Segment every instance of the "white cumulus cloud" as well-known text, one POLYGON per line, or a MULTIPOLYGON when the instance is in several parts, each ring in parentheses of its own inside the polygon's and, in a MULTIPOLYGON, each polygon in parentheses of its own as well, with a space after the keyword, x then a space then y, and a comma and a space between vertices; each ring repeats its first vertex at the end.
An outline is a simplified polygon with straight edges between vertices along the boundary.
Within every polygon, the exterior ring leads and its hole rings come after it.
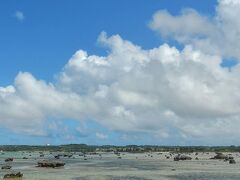
POLYGON ((184 44, 184 45, 189 44, 193 45, 197 49, 199 49, 207 53, 218 54, 224 57, 240 59, 240 53, 239 51, 240 43, 239 39, 240 35, 240 23, 238 20, 240 13, 240 4, 239 0, 219 0, 216 9, 216 13, 214 17, 208 17, 199 13, 192 9, 184 9, 181 14, 176 16, 172 15, 166 10, 161 10, 155 13, 151 22, 150 23, 150 27, 154 30, 158 32, 161 36, 166 37, 172 38, 184 44))
MULTIPOLYGON (((43 80, 38 80, 28 72, 22 72, 18 74, 13 85, 5 87, 0 87, 0 125, 18 132, 39 135, 47 135, 43 127, 47 120, 51 118, 58 119, 70 118, 80 121, 94 120, 109 129, 129 133, 147 133, 160 138, 169 138, 180 137, 184 139, 199 139, 206 143, 215 143, 219 136, 223 136, 224 143, 239 143, 240 133, 237 128, 240 124, 240 83, 238 78, 240 74, 240 66, 236 65, 231 72, 219 65, 225 56, 239 58, 238 46, 240 47, 237 36, 240 31, 240 25, 236 18, 239 12, 237 0, 221 0, 216 9, 216 17, 208 18, 191 9, 184 10, 180 16, 173 16, 166 11, 160 11, 156 12, 150 24, 152 28, 164 36, 174 38, 185 45, 181 51, 164 43, 158 47, 150 49, 144 49, 127 40, 122 39, 119 35, 108 36, 104 31, 98 38, 98 42, 110 50, 106 56, 90 55, 85 50, 78 50, 69 60, 57 77, 57 83, 47 83, 43 80)), ((107 138, 106 134, 96 133, 96 137, 103 139, 107 138)))

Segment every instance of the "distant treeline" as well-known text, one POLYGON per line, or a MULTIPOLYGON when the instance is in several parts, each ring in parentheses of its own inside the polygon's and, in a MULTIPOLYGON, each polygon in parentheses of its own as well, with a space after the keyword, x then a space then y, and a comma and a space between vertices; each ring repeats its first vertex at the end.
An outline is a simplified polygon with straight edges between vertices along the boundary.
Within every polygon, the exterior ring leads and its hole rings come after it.
POLYGON ((130 152, 134 153, 151 152, 240 152, 240 146, 162 146, 142 145, 138 146, 138 145, 117 146, 109 145, 97 146, 97 145, 75 144, 69 144, 67 145, 60 145, 52 146, 54 145, 47 146, 43 146, 21 145, 0 145, 0 150, 5 151, 45 151, 58 152, 56 151, 63 152, 95 152, 99 151, 108 152, 130 152))

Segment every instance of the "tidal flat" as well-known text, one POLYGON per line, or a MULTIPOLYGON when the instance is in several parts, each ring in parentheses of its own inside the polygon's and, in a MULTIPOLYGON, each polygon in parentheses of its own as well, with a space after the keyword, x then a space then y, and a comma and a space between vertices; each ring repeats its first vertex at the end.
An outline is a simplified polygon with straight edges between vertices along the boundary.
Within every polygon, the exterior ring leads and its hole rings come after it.
POLYGON ((192 158, 192 160, 174 161, 174 157, 177 154, 172 154, 168 152, 136 153, 123 153, 117 154, 109 152, 99 152, 95 154, 83 154, 79 152, 75 152, 70 155, 61 156, 59 159, 65 163, 65 167, 49 168, 37 167, 38 162, 45 159, 56 159, 53 157, 61 153, 58 152, 18 152, 3 152, 0 156, 1 167, 7 165, 13 166, 11 170, 0 169, 0 177, 3 178, 5 174, 14 171, 23 173, 22 179, 31 180, 99 180, 168 180, 229 180, 235 180, 240 179, 240 153, 236 152, 226 153, 223 154, 229 155, 234 158, 237 164, 230 164, 227 160, 209 159, 215 156, 215 153, 211 152, 197 153, 184 153, 188 156, 192 158), (13 162, 5 162, 5 158, 13 158, 13 162))

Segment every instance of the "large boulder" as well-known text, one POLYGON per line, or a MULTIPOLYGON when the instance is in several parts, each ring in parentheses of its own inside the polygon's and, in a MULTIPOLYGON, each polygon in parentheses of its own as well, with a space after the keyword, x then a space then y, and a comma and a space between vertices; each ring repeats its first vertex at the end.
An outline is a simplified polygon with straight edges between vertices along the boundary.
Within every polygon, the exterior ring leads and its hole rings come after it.
POLYGON ((178 155, 174 157, 174 161, 185 160, 191 160, 192 158, 188 156, 179 154, 178 155))
POLYGON ((23 176, 24 175, 20 172, 12 172, 4 175, 4 179, 7 179, 10 178, 8 179, 12 178, 10 179, 17 178, 22 178, 23 176))
POLYGON ((66 164, 62 161, 58 160, 42 160, 44 161, 39 161, 38 163, 38 167, 49 167, 53 168, 58 167, 62 167, 66 164))

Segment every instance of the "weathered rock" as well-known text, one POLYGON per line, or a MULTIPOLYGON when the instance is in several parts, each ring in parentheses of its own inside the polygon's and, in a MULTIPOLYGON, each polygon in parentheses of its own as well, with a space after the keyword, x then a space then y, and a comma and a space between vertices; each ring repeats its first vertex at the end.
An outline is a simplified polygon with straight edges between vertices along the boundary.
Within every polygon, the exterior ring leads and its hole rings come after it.
POLYGON ((4 179, 13 178, 22 178, 23 176, 24 175, 20 172, 12 172, 4 175, 4 179))
POLYGON ((224 153, 216 153, 216 155, 212 158, 210 159, 219 159, 228 160, 229 157, 228 156, 223 154, 224 153))
POLYGON ((13 161, 13 158, 9 158, 5 159, 5 162, 9 162, 13 161))
POLYGON ((178 155, 174 157, 174 161, 185 160, 191 160, 192 158, 188 156, 179 154, 178 155))
POLYGON ((54 159, 60 159, 60 155, 53 156, 56 158, 54 159))
POLYGON ((229 164, 236 164, 236 161, 234 159, 230 159, 229 162, 229 164))
POLYGON ((2 169, 11 169, 13 167, 9 165, 5 165, 0 168, 2 169))
POLYGON ((44 161, 39 161, 38 163, 38 167, 49 167, 53 168, 58 167, 62 167, 66 164, 62 161, 56 160, 42 160, 44 161))

